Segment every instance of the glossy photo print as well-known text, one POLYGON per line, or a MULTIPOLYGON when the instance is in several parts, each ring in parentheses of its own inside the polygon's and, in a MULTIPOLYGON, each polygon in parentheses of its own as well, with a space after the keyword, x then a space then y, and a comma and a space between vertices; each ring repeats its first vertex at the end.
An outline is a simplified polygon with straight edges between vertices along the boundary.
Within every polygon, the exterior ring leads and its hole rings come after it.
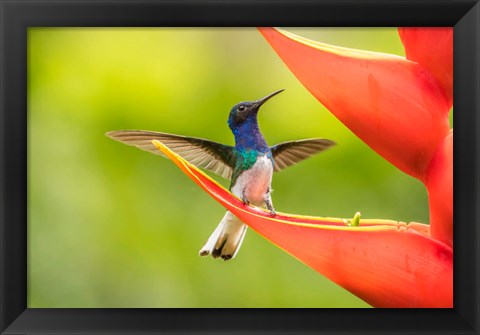
POLYGON ((447 28, 28 28, 28 308, 322 308, 453 308, 453 29, 447 28))

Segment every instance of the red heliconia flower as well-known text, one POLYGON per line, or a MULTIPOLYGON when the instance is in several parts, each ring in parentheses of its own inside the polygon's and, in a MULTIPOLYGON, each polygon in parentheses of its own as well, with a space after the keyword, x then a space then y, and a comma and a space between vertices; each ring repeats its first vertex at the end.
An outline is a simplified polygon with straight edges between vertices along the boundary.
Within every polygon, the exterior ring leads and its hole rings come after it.
POLYGON ((344 219, 302 216, 279 213, 274 217, 262 209, 248 206, 201 171, 158 141, 151 142, 212 197, 253 229, 282 249, 375 307, 428 307, 447 308, 453 306, 453 251, 452 247, 453 193, 453 131, 449 128, 448 114, 452 104, 452 28, 410 28, 398 29, 406 50, 407 58, 385 54, 344 48, 314 42, 274 28, 260 28, 261 32, 290 69, 312 94, 361 139, 383 157, 406 173, 422 181, 428 190, 430 211, 430 225, 399 222, 390 220, 344 219))

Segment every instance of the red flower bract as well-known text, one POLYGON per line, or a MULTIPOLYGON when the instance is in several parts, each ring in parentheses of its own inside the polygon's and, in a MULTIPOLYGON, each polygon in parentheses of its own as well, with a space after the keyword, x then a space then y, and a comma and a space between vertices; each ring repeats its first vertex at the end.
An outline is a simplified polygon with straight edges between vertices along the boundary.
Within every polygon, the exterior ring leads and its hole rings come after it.
POLYGON ((381 155, 403 171, 423 181, 430 161, 438 145, 449 132, 448 113, 450 106, 442 88, 437 80, 422 66, 398 56, 332 46, 305 39, 287 32, 271 28, 260 28, 261 32, 290 69, 312 94, 359 137, 381 155))
POLYGON ((394 55, 339 47, 312 41, 278 29, 270 28, 258 28, 262 34, 301 83, 343 123, 368 145, 387 160, 406 173, 422 181, 429 191, 431 233, 433 237, 452 246, 453 195, 452 178, 452 150, 445 141, 448 136, 453 141, 450 130, 448 116, 452 103, 452 84, 453 34, 451 28, 403 28, 398 30, 405 47, 407 59, 394 55))

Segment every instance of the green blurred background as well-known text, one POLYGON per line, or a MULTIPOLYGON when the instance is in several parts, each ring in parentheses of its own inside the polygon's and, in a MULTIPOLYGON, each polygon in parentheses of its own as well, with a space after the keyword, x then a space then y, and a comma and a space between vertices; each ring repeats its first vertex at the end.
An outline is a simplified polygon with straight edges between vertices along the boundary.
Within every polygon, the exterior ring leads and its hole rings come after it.
MULTIPOLYGON (((29 194, 29 234, 28 307, 369 307, 364 302, 298 261, 250 230, 237 257, 229 262, 198 257, 198 251, 223 216, 224 209, 199 188, 168 160, 113 141, 103 135, 107 131, 121 129, 145 129, 206 138, 233 145, 233 138, 226 123, 230 108, 239 101, 256 99, 283 87, 286 91, 269 101, 258 114, 260 127, 269 143, 312 137, 330 138, 339 143, 336 147, 275 175, 273 200, 277 211, 311 215, 350 217, 359 209, 365 218, 385 218, 406 221, 429 222, 426 192, 420 182, 400 172, 359 140, 321 105, 294 77, 256 29, 150 29, 30 28, 28 32, 29 194)), ((292 32, 331 44, 405 55, 396 29, 292 29, 292 32)))

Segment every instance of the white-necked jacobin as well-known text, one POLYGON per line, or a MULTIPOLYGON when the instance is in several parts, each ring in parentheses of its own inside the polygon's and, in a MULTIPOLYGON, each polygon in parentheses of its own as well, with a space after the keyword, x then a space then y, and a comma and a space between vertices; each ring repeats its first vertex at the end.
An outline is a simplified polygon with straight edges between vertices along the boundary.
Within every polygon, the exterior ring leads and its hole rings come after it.
MULTIPOLYGON (((251 203, 256 206, 266 206, 273 216, 275 212, 271 198, 271 184, 272 174, 307 158, 334 145, 333 141, 319 138, 285 142, 269 147, 258 127, 257 115, 260 107, 269 99, 284 90, 278 90, 261 99, 255 101, 238 103, 231 109, 228 120, 228 124, 235 137, 235 146, 230 146, 203 139, 150 131, 132 130, 113 131, 106 134, 110 138, 155 154, 164 156, 150 141, 158 140, 191 163, 199 167, 213 172, 223 177, 231 180, 230 191, 247 204, 251 203)), ((240 247, 246 232, 247 226, 228 211, 200 251, 200 256, 206 256, 210 254, 215 258, 220 257, 225 260, 235 257, 240 247)))

